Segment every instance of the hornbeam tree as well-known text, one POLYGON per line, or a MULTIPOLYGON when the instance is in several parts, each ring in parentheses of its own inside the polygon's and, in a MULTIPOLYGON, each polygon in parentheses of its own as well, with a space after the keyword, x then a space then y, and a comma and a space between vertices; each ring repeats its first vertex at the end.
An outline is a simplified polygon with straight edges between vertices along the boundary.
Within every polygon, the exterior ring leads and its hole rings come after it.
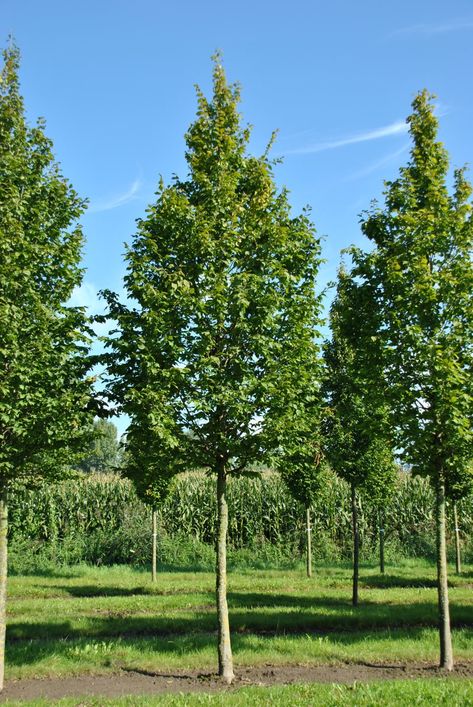
MULTIPOLYGON (((384 496, 382 491, 393 487, 396 472, 391 445, 387 432, 387 409, 381 398, 373 392, 372 379, 364 378, 360 370, 358 344, 358 328, 353 326, 354 316, 358 309, 351 279, 342 268, 339 272, 337 291, 330 313, 331 340, 324 345, 324 356, 326 369, 323 391, 327 406, 324 424, 324 438, 325 450, 330 464, 336 473, 350 484, 353 538, 353 571, 352 602, 355 607, 358 603, 359 563, 358 492, 363 490, 378 500, 384 496)), ((376 369, 372 369, 369 375, 377 379, 376 369)))
POLYGON ((392 413, 392 427, 397 437, 397 445, 414 472, 429 476, 436 493, 436 520, 438 597, 440 636, 440 667, 451 671, 453 664, 448 596, 445 530, 445 498, 468 488, 469 461, 472 457, 473 284, 472 242, 473 230, 471 188, 462 169, 454 171, 452 193, 448 188, 448 154, 437 138, 438 125, 431 96, 422 90, 413 101, 413 111, 408 120, 412 142, 410 161, 400 171, 398 179, 385 183, 384 207, 374 203, 361 222, 363 233, 373 242, 374 248, 369 254, 353 248, 354 267, 353 273, 359 289, 360 302, 358 322, 361 331, 365 327, 364 346, 368 368, 375 359, 381 362, 392 413))
POLYGON ((48 476, 52 478, 59 473, 67 451, 79 444, 89 421, 88 412, 91 380, 86 377, 87 328, 83 310, 66 305, 75 286, 81 284, 82 272, 79 266, 83 237, 77 221, 85 205, 62 175, 52 153, 52 143, 45 135, 42 120, 33 128, 26 124, 18 77, 19 53, 13 46, 4 53, 4 65, 0 75, 0 688, 3 684, 7 563, 7 518, 8 498, 19 480, 48 476))
POLYGON ((219 674, 229 683, 234 678, 227 602, 226 547, 228 516, 226 489, 228 476, 242 474, 253 462, 265 460, 305 404, 318 353, 313 334, 319 318, 319 301, 314 294, 321 249, 307 214, 291 216, 287 192, 276 188, 268 149, 260 158, 247 155, 250 132, 240 124, 238 86, 229 86, 217 56, 213 76, 213 96, 210 101, 198 90, 198 116, 186 135, 188 176, 184 181, 176 177, 170 186, 159 185, 156 202, 149 208, 127 253, 126 291, 133 305, 125 306, 111 293, 107 294, 111 316, 117 320, 117 332, 109 342, 110 393, 132 418, 145 405, 153 434, 186 468, 205 468, 216 477, 217 521, 216 596, 218 623, 219 674))
MULTIPOLYGON (((460 575, 462 571, 461 566, 461 538, 460 534, 461 516, 461 510, 459 520, 459 502, 464 499, 466 504, 473 499, 473 462, 469 461, 463 469, 461 468, 459 473, 454 469, 446 481, 445 488, 446 497, 448 502, 446 506, 446 515, 448 518, 448 511, 450 506, 453 525, 455 552, 455 564, 456 574, 460 575)), ((460 510, 462 504, 460 503, 460 510)))
POLYGON ((131 480, 139 497, 151 510, 152 540, 151 556, 152 572, 152 581, 157 582, 157 514, 169 492, 170 484, 175 474, 185 470, 179 463, 179 456, 173 446, 167 445, 153 432, 148 415, 143 415, 144 409, 136 411, 136 415, 128 428, 124 445, 124 461, 122 470, 123 474, 131 480))
POLYGON ((290 431, 282 452, 275 458, 275 465, 292 496, 304 506, 306 518, 306 571, 309 579, 312 575, 312 512, 314 503, 326 479, 324 473, 326 469, 320 436, 320 392, 316 389, 313 394, 311 403, 299 421, 298 426, 294 425, 290 431))

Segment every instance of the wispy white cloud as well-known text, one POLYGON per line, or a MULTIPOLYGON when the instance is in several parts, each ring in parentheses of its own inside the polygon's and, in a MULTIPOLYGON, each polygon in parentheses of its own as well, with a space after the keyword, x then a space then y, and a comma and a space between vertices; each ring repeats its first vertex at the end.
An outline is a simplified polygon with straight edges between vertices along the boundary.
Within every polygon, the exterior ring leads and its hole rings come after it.
POLYGON ((375 140, 395 135, 406 133, 409 127, 405 121, 398 121, 386 126, 338 139, 315 143, 298 148, 287 150, 283 154, 310 154, 338 148, 353 144, 375 140))
MULTIPOLYGON (((95 314, 104 314, 106 309, 105 301, 100 296, 97 287, 90 281, 84 280, 79 287, 75 287, 69 299, 68 305, 72 307, 85 307, 88 316, 91 317, 95 314)), ((92 326, 96 336, 107 336, 114 327, 114 322, 108 320, 104 322, 94 322, 92 326)), ((102 349, 102 345, 95 341, 94 348, 97 351, 102 349)), ((123 297, 120 297, 120 301, 123 301, 123 297)))
POLYGON ((402 28, 391 33, 391 36, 416 35, 423 35, 428 36, 446 33, 469 30, 473 30, 473 17, 468 17, 466 18, 459 18, 434 24, 430 24, 422 23, 402 28))
POLYGON ((97 289, 93 283, 85 281, 81 283, 81 285, 75 287, 69 301, 69 305, 76 307, 85 307, 90 311, 89 313, 93 314, 97 313, 103 309, 103 303, 100 302, 97 289))
POLYGON ((409 144, 407 143, 398 150, 387 155, 383 158, 368 165, 364 168, 349 175, 344 181, 351 181, 359 179, 369 175, 375 172, 393 161, 402 154, 407 151, 409 144))
POLYGON ((137 177, 126 192, 92 202, 89 208, 89 212, 96 213, 111 210, 119 207, 137 198, 138 193, 142 185, 142 180, 137 177))
MULTIPOLYGON (((80 286, 75 287, 68 303, 70 306, 81 307, 85 307, 89 316, 105 313, 105 301, 99 297, 97 288, 91 281, 83 281, 80 286)), ((93 328, 97 336, 107 335, 112 325, 108 321, 103 323, 94 322, 93 328)))

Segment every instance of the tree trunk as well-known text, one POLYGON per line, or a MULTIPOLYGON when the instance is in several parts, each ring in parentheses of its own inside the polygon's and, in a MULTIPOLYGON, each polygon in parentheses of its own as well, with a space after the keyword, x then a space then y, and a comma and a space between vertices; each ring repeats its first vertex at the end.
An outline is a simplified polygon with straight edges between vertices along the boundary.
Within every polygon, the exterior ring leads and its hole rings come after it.
POLYGON ((439 619, 440 657, 440 667, 446 670, 451 671, 453 667, 453 656, 451 636, 449 605, 447 570, 446 542, 445 497, 445 486, 441 474, 438 474, 436 481, 436 528, 437 562, 438 599, 439 619))
POLYGON ((157 511, 153 507, 152 514, 152 581, 154 584, 157 580, 157 511))
POLYGON ((385 565, 384 548, 385 530, 384 526, 385 518, 384 509, 380 509, 379 514, 379 551, 380 569, 380 573, 383 574, 385 573, 385 565))
POLYGON ((357 506, 355 485, 352 482, 351 487, 352 520, 353 532, 353 583, 352 602, 353 606, 358 606, 358 590, 359 568, 359 536, 358 521, 357 506))
POLYGON ((457 506, 454 502, 453 507, 455 538, 455 547, 456 569, 456 574, 459 575, 461 574, 461 557, 460 534, 460 530, 458 524, 458 519, 457 506))
POLYGON ((3 690, 4 680, 5 645, 6 627, 7 562, 7 541, 8 519, 7 494, 6 489, 3 489, 0 495, 0 691, 3 690))
POLYGON ((218 626, 218 652, 219 674, 226 683, 230 684, 234 677, 227 598, 226 544, 228 524, 228 509, 226 497, 226 488, 227 478, 224 466, 221 462, 217 469, 217 503, 218 513, 217 526, 216 591, 218 626))
POLYGON ((312 577, 312 557, 311 534, 311 516, 310 509, 309 506, 306 510, 306 522, 307 528, 306 526, 307 536, 307 559, 306 557, 307 563, 307 577, 312 577))

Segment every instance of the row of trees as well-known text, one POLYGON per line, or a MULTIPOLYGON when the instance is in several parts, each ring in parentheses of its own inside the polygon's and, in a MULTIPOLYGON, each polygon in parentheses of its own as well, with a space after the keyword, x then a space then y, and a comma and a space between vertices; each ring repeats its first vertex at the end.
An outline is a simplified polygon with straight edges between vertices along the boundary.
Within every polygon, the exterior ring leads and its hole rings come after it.
POLYGON ((128 251, 125 284, 134 307, 125 307, 112 292, 105 293, 118 334, 108 341, 109 394, 134 421, 129 442, 142 450, 144 442, 156 444, 157 455, 143 455, 133 476, 150 488, 160 480, 162 494, 171 475, 181 468, 204 467, 217 476, 217 605, 219 620, 219 673, 229 682, 233 676, 226 594, 225 544, 227 517, 225 486, 228 475, 246 473, 254 461, 268 461, 280 469, 292 492, 306 505, 310 540, 310 505, 322 479, 323 457, 351 484, 354 539, 353 604, 358 603, 357 489, 362 485, 382 502, 392 487, 395 452, 418 473, 429 475, 436 490, 441 667, 452 669, 445 553, 445 495, 460 496, 471 486, 472 231, 470 189, 462 170, 456 172, 452 197, 447 190, 448 156, 439 142, 431 97, 424 90, 416 97, 409 121, 413 146, 410 160, 397 181, 386 184, 384 208, 376 205, 362 217, 362 230, 374 243, 370 252, 352 248, 350 270, 341 270, 330 318, 333 338, 320 350, 318 333, 321 304, 315 293, 321 248, 307 214, 291 217, 286 192, 277 191, 267 150, 259 159, 246 154, 249 132, 240 125, 238 88, 228 86, 217 56, 214 71, 214 93, 211 102, 198 92, 198 117, 186 136, 189 176, 159 190, 156 203, 149 208, 128 251))
MULTIPOLYGON (((183 469, 204 468, 215 475, 218 516, 216 585, 219 673, 228 683, 234 678, 226 591, 227 477, 251 472, 255 460, 275 465, 308 509, 322 479, 323 457, 351 484, 356 561, 356 491, 361 484, 383 497, 393 472, 393 449, 418 472, 430 476, 437 492, 438 568, 442 667, 452 669, 445 554, 445 495, 460 496, 471 484, 472 261, 471 191, 462 171, 456 171, 453 196, 447 190, 447 155, 436 137, 437 123, 428 93, 417 95, 409 121, 413 145, 410 160, 396 181, 386 184, 385 207, 374 206, 362 219, 362 230, 374 242, 372 251, 352 250, 349 270, 341 270, 336 298, 331 310, 332 340, 320 346, 321 300, 315 293, 322 250, 307 211, 293 217, 285 190, 276 188, 269 146, 259 158, 248 155, 249 130, 240 124, 238 86, 228 86, 219 57, 215 57, 213 96, 210 101, 198 90, 198 116, 186 135, 188 176, 160 188, 127 251, 125 286, 130 304, 123 304, 113 292, 104 292, 116 329, 107 341, 107 396, 132 419, 127 435, 126 467, 142 498, 155 508, 165 496, 172 476, 183 469)), ((57 457, 80 443, 94 409, 86 348, 90 332, 83 310, 65 304, 81 277, 79 262, 82 236, 76 222, 85 205, 61 175, 40 122, 34 129, 26 125, 18 84, 18 51, 7 50, 0 88, 0 201, 1 271, 0 524, 0 644, 4 645, 6 568, 6 499, 20 476, 34 475, 40 457, 42 470, 58 468, 57 457)), ((353 602, 357 603, 357 565, 355 561, 353 602)))

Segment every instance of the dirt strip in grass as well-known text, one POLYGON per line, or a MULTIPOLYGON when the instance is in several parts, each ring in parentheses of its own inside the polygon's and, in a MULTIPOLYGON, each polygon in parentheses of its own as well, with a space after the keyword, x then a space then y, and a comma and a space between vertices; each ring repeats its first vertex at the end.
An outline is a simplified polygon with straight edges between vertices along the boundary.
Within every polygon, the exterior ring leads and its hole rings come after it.
MULTIPOLYGON (((36 698, 55 700, 65 697, 98 696, 114 698, 130 695, 174 694, 179 693, 202 692, 214 693, 249 686, 267 686, 302 683, 349 684, 398 679, 428 679, 445 677, 446 673, 431 665, 419 663, 399 665, 361 663, 357 664, 346 663, 334 666, 281 665, 237 668, 235 681, 230 687, 223 685, 215 674, 190 671, 153 672, 132 670, 123 670, 113 675, 87 675, 63 678, 25 679, 7 682, 0 698, 2 703, 12 700, 30 700, 36 698)), ((473 662, 455 665, 455 670, 450 674, 452 678, 473 679, 473 662)))

